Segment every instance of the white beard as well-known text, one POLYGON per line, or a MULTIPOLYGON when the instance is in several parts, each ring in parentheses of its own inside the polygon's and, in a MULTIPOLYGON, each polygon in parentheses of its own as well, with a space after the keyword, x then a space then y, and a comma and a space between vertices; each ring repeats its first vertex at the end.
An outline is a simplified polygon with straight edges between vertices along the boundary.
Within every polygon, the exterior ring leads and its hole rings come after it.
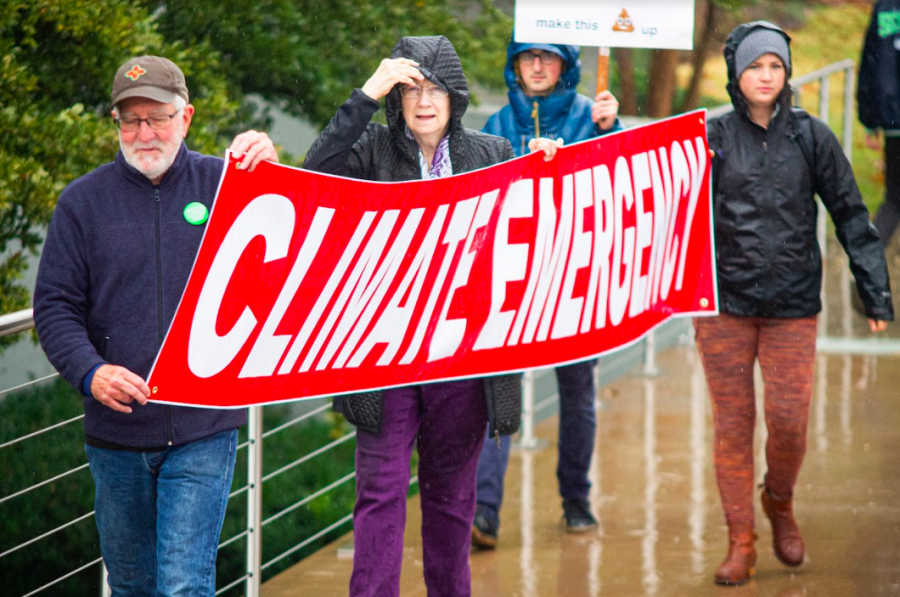
POLYGON ((130 144, 125 144, 122 140, 121 133, 119 134, 120 146, 127 163, 139 171, 147 178, 152 181, 161 178, 174 163, 184 138, 184 122, 180 119, 176 119, 173 123, 173 129, 169 140, 165 142, 155 139, 148 143, 143 143, 136 140, 130 144), (152 157, 144 155, 137 150, 146 149, 153 147, 162 151, 158 154, 152 157))

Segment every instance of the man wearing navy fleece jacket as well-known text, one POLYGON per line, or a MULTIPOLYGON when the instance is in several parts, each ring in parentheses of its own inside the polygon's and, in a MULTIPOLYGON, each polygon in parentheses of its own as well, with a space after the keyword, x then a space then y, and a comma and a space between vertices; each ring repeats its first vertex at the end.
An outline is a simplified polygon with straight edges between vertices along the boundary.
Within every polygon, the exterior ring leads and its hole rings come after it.
MULTIPOLYGON (((246 422, 246 411, 202 409, 147 403, 151 393, 145 381, 186 285, 223 168, 223 160, 189 151, 183 143, 194 113, 182 71, 169 60, 151 55, 130 59, 117 71, 112 88, 113 117, 119 129, 120 150, 114 161, 70 183, 60 197, 47 234, 34 295, 34 319, 43 349, 62 376, 84 394, 86 450, 95 486, 95 516, 112 596, 213 595, 216 552, 234 467, 238 427, 246 422)), ((278 161, 272 142, 264 133, 249 131, 236 137, 230 149, 243 159, 240 166, 252 171, 261 160, 278 161)))

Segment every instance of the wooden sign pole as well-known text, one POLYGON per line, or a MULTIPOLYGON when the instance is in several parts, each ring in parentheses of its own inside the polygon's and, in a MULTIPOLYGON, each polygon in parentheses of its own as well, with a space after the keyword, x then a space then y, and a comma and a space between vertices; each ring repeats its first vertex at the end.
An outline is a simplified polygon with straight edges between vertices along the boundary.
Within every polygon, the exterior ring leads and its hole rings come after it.
POLYGON ((609 89, 609 71, 610 47, 599 47, 598 57, 597 78, 596 93, 598 94, 609 89))

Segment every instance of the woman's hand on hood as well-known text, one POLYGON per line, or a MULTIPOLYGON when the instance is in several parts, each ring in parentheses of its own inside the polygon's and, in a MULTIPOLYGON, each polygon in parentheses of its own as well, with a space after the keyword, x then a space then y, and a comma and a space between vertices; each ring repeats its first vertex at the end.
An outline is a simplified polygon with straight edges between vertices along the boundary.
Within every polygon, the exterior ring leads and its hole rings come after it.
POLYGON ((376 101, 387 95, 396 84, 414 85, 418 82, 424 81, 424 77, 417 67, 417 62, 404 58, 383 59, 375 72, 368 80, 362 88, 364 93, 376 101))
POLYGON ((564 142, 562 138, 554 140, 547 138, 537 138, 531 140, 528 145, 529 149, 532 153, 543 151, 544 153, 544 161, 551 161, 555 156, 558 148, 563 146, 564 142))

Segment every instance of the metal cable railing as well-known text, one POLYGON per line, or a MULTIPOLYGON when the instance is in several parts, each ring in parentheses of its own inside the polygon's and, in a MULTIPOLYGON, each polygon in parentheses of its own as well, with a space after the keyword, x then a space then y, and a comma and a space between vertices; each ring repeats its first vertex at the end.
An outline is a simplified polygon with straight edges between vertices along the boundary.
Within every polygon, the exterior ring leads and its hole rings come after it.
MULTIPOLYGON (((246 527, 220 544, 220 549, 246 539, 246 572, 238 578, 231 580, 216 591, 217 596, 244 584, 243 594, 247 597, 259 597, 262 572, 352 521, 352 514, 345 515, 267 562, 262 562, 262 528, 301 508, 355 479, 355 471, 343 476, 266 518, 262 518, 263 484, 355 438, 355 432, 349 433, 304 455, 268 474, 263 475, 263 441, 289 428, 322 414, 330 408, 328 402, 264 432, 262 423, 263 407, 249 408, 248 439, 238 446, 238 450, 247 449, 247 479, 245 484, 231 492, 230 499, 247 493, 246 527)), ((819 115, 826 123, 830 106, 829 76, 844 73, 844 95, 842 143, 849 158, 852 150, 853 96, 854 63, 849 59, 792 79, 798 101, 803 94, 802 86, 819 82, 819 115)), ((548 371, 525 373, 523 400, 523 423, 518 445, 525 448, 539 444, 533 434, 536 413, 549 408, 558 399, 551 393, 539 399, 535 396, 535 381, 552 372, 548 371)), ((32 310, 0 316, 0 337, 31 330, 34 326, 32 310)), ((68 522, 0 552, 0 567, 3 558, 35 544, 93 516, 93 512, 76 517, 68 522)), ((664 347, 657 345, 656 331, 649 333, 643 344, 642 353, 643 371, 651 375, 656 373, 656 352, 664 347)), ((6 496, 0 496, 0 505, 87 468, 84 464, 6 496)), ((0 444, 0 450, 37 438, 43 434, 81 420, 82 414, 0 444)), ((32 597, 102 562, 99 557, 20 597, 32 597)), ((0 398, 58 377, 55 373, 6 389, 0 389, 0 398)), ((708 111, 708 117, 722 115, 732 109, 727 105, 708 111)), ((102 582, 101 596, 108 595, 107 588, 102 582)), ((820 225, 820 233, 824 234, 824 227, 820 225)), ((824 252, 826 243, 820 242, 824 252)))
MULTIPOLYGON (((261 528, 300 508, 355 479, 355 472, 346 475, 308 495, 257 524, 253 524, 262 508, 262 484, 342 445, 357 437, 355 432, 349 433, 302 456, 265 476, 261 475, 262 441, 330 410, 330 402, 310 410, 263 433, 261 427, 262 407, 251 408, 250 438, 236 448, 249 450, 248 483, 230 493, 229 499, 245 493, 249 493, 248 523, 245 529, 219 544, 220 549, 244 539, 248 540, 248 564, 246 573, 217 590, 217 596, 246 582, 245 595, 258 595, 262 571, 309 545, 352 519, 352 515, 348 514, 302 541, 263 566, 259 560, 261 528), (251 565, 254 560, 258 563, 255 567, 251 565), (253 461, 258 461, 258 466, 253 466, 253 461)), ((0 560, 61 532, 94 516, 92 511, 13 546, 0 553, 0 560)), ((32 329, 34 324, 31 310, 0 316, 0 338, 32 329)), ((1 497, 0 504, 11 501, 39 488, 47 486, 88 468, 86 463, 1 497)), ((0 450, 34 440, 49 432, 82 420, 83 414, 45 427, 0 444, 0 450)), ((40 594, 66 580, 102 563, 102 558, 97 558, 68 572, 22 596, 29 597, 40 594)), ((0 391, 0 398, 58 377, 58 372, 0 391)), ((102 584, 101 595, 108 595, 108 587, 102 584)))

